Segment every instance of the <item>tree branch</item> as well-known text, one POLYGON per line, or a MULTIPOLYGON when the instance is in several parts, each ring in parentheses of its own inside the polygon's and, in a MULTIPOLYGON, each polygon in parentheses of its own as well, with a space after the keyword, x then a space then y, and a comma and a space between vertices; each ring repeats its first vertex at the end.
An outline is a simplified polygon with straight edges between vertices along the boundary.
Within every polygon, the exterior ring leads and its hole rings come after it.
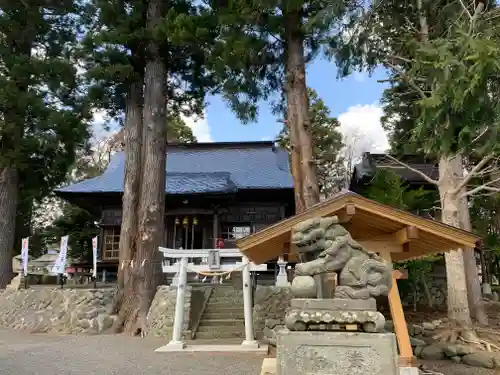
POLYGON ((473 18, 473 17, 469 11, 467 7, 464 3, 463 0, 459 0, 459 2, 461 5, 464 11, 472 22, 473 18))
POLYGON ((455 195, 461 192, 467 185, 473 177, 477 175, 478 172, 492 159, 493 159, 493 155, 489 155, 485 156, 479 163, 475 165, 469 173, 464 177, 462 181, 458 186, 458 187, 451 192, 451 194, 455 195))
POLYGON ((407 164, 402 162, 390 155, 385 155, 388 159, 400 165, 417 174, 431 184, 438 185, 438 181, 431 178, 427 175, 419 170, 412 167, 407 164))
POLYGON ((498 182, 500 182, 500 177, 499 177, 475 188, 471 190, 470 190, 462 195, 464 197, 472 195, 484 190, 487 191, 495 193, 500 193, 500 188, 492 187, 488 185, 498 182))
POLYGON ((403 78, 406 82, 409 85, 419 94, 422 99, 427 98, 427 96, 423 90, 411 79, 400 69, 389 61, 385 60, 384 63, 399 73, 396 73, 403 78))

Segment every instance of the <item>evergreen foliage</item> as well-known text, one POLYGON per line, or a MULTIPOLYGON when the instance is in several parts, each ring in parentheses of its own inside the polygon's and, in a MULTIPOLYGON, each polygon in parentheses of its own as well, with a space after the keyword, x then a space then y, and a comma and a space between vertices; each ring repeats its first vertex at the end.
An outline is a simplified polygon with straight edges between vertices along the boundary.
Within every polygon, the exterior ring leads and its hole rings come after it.
POLYGON ((11 256, 20 253, 21 238, 30 235, 30 228, 33 202, 41 200, 66 179, 68 171, 74 163, 76 153, 88 139, 90 114, 77 70, 74 53, 81 30, 83 5, 77 0, 67 0, 58 2, 34 2, 17 1, 3 2, 0 17, 0 32, 2 39, 0 50, 0 171, 7 178, 0 183, 1 197, 16 207, 17 215, 2 202, 4 223, 1 227, 0 244, 1 253, 0 284, 4 285, 10 275, 8 271, 11 256))
POLYGON ((0 57, 2 66, 0 70, 0 112, 2 116, 0 127, 0 166, 14 166, 18 169, 20 176, 19 188, 23 197, 41 199, 66 178, 66 173, 74 163, 76 150, 82 146, 88 137, 88 124, 89 116, 77 73, 73 54, 76 44, 79 29, 81 6, 75 1, 58 2, 43 6, 27 6, 24 1, 3 3, 0 18, 0 31, 3 41, 0 45, 0 57))

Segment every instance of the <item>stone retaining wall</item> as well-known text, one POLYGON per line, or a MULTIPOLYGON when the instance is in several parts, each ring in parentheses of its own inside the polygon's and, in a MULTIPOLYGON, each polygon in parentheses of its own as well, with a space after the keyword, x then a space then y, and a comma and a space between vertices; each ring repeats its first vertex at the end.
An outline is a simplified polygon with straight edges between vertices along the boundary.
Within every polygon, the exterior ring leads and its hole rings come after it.
POLYGON ((255 292, 254 298, 253 317, 254 332, 257 339, 259 340, 264 339, 272 344, 275 339, 273 329, 278 325, 282 325, 286 310, 290 305, 290 301, 292 297, 289 287, 263 286, 258 286, 255 292))
MULTIPOLYGON (((49 332, 71 334, 93 334, 105 332, 113 325, 116 316, 110 314, 114 293, 114 288, 98 289, 35 287, 24 290, 14 290, 8 289, 0 293, 0 327, 27 330, 34 333, 49 332)), ((175 288, 168 286, 159 286, 148 315, 148 333, 154 336, 171 338, 177 292, 175 288)), ((205 290, 197 290, 193 292, 191 287, 187 287, 184 309, 184 327, 183 334, 186 339, 190 338, 191 319, 199 319, 200 311, 191 311, 192 298, 203 298, 205 290)), ((200 304, 194 303, 195 310, 200 304)))
MULTIPOLYGON (((160 286, 158 289, 149 311, 148 316, 148 334, 159 337, 171 338, 175 313, 175 309, 177 294, 177 288, 172 286, 160 286)), ((183 335, 184 339, 191 339, 191 330, 194 325, 197 325, 202 313, 203 303, 205 297, 210 291, 210 287, 194 288, 188 285, 185 292, 183 335)))
POLYGON ((96 290, 45 288, 35 288, 31 289, 12 291, 7 290, 0 294, 0 326, 17 329, 23 329, 38 333, 46 332, 69 333, 73 334, 84 333, 100 333, 111 327, 114 321, 115 317, 109 314, 114 292, 113 289, 102 289, 96 290))

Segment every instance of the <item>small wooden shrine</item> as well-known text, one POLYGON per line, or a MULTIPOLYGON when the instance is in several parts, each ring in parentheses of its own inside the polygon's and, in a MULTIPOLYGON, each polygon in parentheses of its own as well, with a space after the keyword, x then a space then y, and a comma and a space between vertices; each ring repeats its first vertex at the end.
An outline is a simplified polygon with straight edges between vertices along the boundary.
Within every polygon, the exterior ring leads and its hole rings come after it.
MULTIPOLYGON (((353 238, 367 249, 377 253, 388 262, 395 262, 419 258, 429 255, 451 251, 461 248, 467 251, 473 251, 482 239, 473 234, 445 224, 384 205, 349 191, 344 191, 296 215, 290 217, 238 241, 237 246, 253 263, 260 264, 288 253, 289 260, 293 260, 294 256, 290 248, 291 230, 296 224, 314 217, 338 216, 342 224, 350 233, 353 238)), ((414 358, 400 296, 396 280, 405 277, 405 273, 395 269, 393 273, 393 286, 388 296, 391 313, 400 353, 400 366, 412 366, 414 358)))

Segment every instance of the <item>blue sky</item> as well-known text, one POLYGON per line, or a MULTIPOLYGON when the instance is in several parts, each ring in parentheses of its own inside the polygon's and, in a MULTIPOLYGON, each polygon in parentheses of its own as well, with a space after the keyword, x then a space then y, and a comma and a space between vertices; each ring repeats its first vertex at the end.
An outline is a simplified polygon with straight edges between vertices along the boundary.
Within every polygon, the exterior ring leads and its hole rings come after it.
MULTIPOLYGON (((322 59, 317 59, 307 67, 307 86, 314 88, 330 109, 332 114, 338 117, 342 124, 342 130, 356 128, 359 132, 371 137, 376 145, 375 149, 386 148, 385 135, 381 129, 379 122, 381 111, 379 104, 384 85, 376 81, 385 77, 384 70, 378 70, 370 77, 365 73, 356 73, 342 80, 337 79, 335 65, 329 61, 322 59)), ((269 103, 264 102, 260 105, 258 121, 250 124, 242 124, 231 111, 220 97, 209 97, 206 112, 205 119, 194 124, 187 121, 200 141, 213 141, 218 142, 227 141, 268 140, 274 139, 280 128, 277 118, 272 113, 269 103)))

